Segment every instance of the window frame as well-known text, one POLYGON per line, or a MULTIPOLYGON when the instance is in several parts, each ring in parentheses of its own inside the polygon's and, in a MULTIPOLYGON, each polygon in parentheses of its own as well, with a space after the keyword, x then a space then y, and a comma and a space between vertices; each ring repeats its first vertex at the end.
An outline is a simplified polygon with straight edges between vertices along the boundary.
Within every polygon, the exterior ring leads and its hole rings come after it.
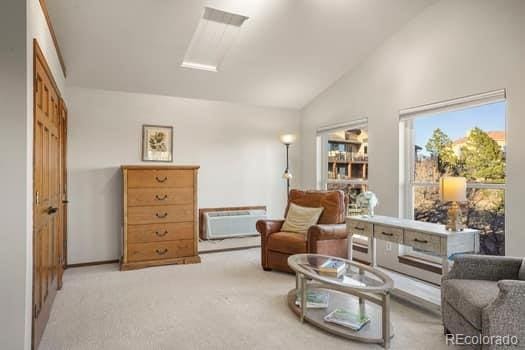
MULTIPOLYGON (((420 181, 415 181, 415 168, 416 162, 414 149, 415 145, 415 131, 413 125, 414 120, 421 117, 429 117, 437 114, 471 108, 494 103, 502 102, 506 102, 506 92, 504 89, 442 102, 408 109, 400 111, 400 144, 401 148, 400 157, 400 161, 404 163, 400 167, 400 181, 403 188, 400 203, 400 214, 405 218, 414 220, 415 203, 415 188, 434 188, 439 189, 439 183, 420 181)), ((467 182, 467 189, 479 189, 504 190, 505 206, 505 236, 507 236, 508 220, 507 212, 508 208, 507 201, 507 167, 505 170, 505 183, 485 183, 467 182)), ((420 257, 429 258, 433 261, 440 263, 440 259, 434 258, 433 256, 415 251, 410 247, 399 245, 398 256, 409 255, 420 257)), ((505 113, 505 132, 507 136, 507 110, 505 113)), ((508 149, 504 150, 508 159, 508 149)), ((508 135, 506 140, 508 145, 508 135)))

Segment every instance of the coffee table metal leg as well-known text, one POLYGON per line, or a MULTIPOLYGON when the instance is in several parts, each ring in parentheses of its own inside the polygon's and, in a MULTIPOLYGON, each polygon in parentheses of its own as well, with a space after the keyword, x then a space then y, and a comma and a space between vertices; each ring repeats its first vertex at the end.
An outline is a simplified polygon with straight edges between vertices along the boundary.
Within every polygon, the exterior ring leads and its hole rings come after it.
POLYGON ((307 283, 306 279, 304 275, 301 275, 300 279, 301 289, 301 322, 304 322, 304 317, 306 312, 307 304, 307 283))
POLYGON ((385 349, 389 349, 390 347, 390 295, 387 291, 387 293, 385 293, 383 297, 382 318, 382 325, 383 341, 383 345, 385 349))

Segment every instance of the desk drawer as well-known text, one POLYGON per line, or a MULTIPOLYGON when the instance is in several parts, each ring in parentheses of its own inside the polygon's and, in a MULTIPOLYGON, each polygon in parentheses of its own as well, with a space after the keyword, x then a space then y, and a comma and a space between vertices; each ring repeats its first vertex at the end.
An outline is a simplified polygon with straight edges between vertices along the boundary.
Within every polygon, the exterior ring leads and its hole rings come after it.
POLYGON ((401 229, 387 226, 379 225, 374 225, 374 235, 376 239, 402 244, 403 242, 403 230, 401 229))
POLYGON ((140 243, 128 244, 127 251, 127 258, 129 262, 143 261, 165 259, 192 256, 194 255, 194 240, 178 240, 180 241, 147 243, 140 243))
POLYGON ((194 172, 191 170, 168 170, 161 169, 157 170, 128 170, 127 175, 127 180, 128 188, 166 188, 175 187, 179 188, 181 187, 186 188, 190 187, 193 188, 194 180, 194 172))
POLYGON ((405 230, 404 237, 404 244, 421 250, 438 254, 441 254, 441 241, 440 237, 436 236, 430 235, 426 233, 415 231, 405 230))
POLYGON ((160 223, 183 222, 190 222, 194 220, 194 209, 193 205, 172 205, 170 206, 161 206, 139 207, 128 207, 127 212, 127 223, 131 225, 138 224, 155 224, 160 223))
POLYGON ((355 234, 364 236, 368 237, 372 237, 373 233, 373 224, 368 223, 364 223, 357 220, 353 220, 349 219, 347 222, 347 230, 353 235, 355 234))
POLYGON ((193 187, 187 188, 130 188, 127 192, 127 200, 128 206, 139 206, 162 205, 187 204, 193 204, 194 192, 193 187))

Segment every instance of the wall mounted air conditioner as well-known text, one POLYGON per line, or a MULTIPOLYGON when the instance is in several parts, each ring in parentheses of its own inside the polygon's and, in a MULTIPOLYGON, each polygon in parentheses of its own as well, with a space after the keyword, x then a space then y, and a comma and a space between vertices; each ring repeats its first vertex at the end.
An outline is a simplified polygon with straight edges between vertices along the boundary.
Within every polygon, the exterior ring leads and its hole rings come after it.
POLYGON ((234 210, 226 211, 208 212, 204 213, 204 235, 206 239, 220 239, 233 237, 237 237, 258 235, 256 228, 256 222, 261 219, 266 219, 267 215, 266 210, 260 209, 255 209, 251 210, 234 210))

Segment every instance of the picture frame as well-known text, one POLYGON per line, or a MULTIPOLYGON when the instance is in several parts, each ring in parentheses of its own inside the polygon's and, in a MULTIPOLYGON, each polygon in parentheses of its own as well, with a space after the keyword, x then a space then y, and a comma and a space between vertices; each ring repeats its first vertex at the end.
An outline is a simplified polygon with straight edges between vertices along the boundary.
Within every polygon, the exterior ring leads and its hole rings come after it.
POLYGON ((142 126, 142 161, 149 162, 173 162, 173 126, 149 125, 146 124, 142 126))

